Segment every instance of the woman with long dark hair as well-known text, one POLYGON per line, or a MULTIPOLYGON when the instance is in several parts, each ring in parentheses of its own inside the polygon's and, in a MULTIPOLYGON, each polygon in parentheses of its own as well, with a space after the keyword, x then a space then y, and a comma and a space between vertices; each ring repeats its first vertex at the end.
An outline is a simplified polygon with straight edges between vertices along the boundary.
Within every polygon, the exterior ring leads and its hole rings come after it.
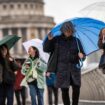
POLYGON ((15 74, 14 73, 17 69, 18 71, 18 66, 16 64, 14 60, 11 56, 9 52, 9 50, 7 46, 8 45, 3 45, 1 46, 0 47, 0 65, 2 69, 1 68, 2 72, 2 76, 1 74, 2 78, 2 82, 0 84, 0 105, 5 105, 6 98, 7 100, 7 105, 13 105, 13 101, 14 87, 13 89, 15 80, 15 74))
POLYGON ((43 68, 42 70, 40 69, 36 69, 36 64, 39 59, 39 52, 37 48, 33 46, 32 46, 30 47, 29 47, 28 51, 29 57, 24 63, 22 67, 22 72, 26 72, 25 77, 25 79, 28 84, 30 90, 30 94, 32 103, 32 105, 44 105, 43 95, 44 91, 45 79, 44 72, 43 68))
POLYGON ((105 48, 105 28, 102 28, 99 34, 99 38, 98 43, 99 48, 104 50, 105 48))
POLYGON ((99 38, 98 43, 99 48, 103 50, 103 52, 100 59, 99 67, 105 75, 105 28, 102 28, 99 34, 99 38))

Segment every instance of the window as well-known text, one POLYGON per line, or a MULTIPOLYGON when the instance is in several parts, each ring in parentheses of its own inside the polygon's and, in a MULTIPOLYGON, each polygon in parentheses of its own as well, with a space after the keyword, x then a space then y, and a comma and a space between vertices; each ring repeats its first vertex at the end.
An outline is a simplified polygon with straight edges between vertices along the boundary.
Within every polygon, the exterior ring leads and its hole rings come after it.
POLYGON ((13 3, 12 5, 11 3, 10 8, 13 9, 14 7, 13 3))
POLYGON ((18 8, 20 9, 21 8, 21 4, 18 4, 18 8))
POLYGON ((26 3, 24 6, 27 10, 28 6, 26 3))
POLYGON ((32 4, 30 4, 30 6, 33 10, 34 5, 32 4))
POLYGON ((3 9, 6 9, 8 7, 5 5, 3 5, 3 9))
POLYGON ((2 30, 3 32, 3 36, 9 35, 8 34, 8 29, 6 28, 2 30))

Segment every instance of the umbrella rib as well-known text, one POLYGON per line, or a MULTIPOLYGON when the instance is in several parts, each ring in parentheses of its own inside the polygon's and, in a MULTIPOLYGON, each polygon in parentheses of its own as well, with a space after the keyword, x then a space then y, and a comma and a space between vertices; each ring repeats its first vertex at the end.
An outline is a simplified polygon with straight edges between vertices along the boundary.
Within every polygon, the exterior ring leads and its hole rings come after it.
MULTIPOLYGON (((90 26, 87 28, 82 26, 80 27, 88 30, 89 32, 90 30, 87 29, 90 28, 93 28, 101 30, 101 28, 90 26)), ((103 25, 102 29, 104 27, 103 25)))
POLYGON ((96 33, 84 27, 82 27, 82 29, 86 29, 86 30, 91 32, 92 33, 96 36, 97 36, 96 33))
MULTIPOLYGON (((91 42, 91 44, 92 42, 94 46, 95 44, 95 47, 97 47, 95 43, 94 44, 93 41, 88 37, 88 35, 83 32, 79 31, 82 33, 84 34, 82 35, 86 35, 91 42)), ((79 38, 80 36, 77 32, 78 36, 79 38)), ((82 43, 83 43, 83 42, 82 41, 82 43)))

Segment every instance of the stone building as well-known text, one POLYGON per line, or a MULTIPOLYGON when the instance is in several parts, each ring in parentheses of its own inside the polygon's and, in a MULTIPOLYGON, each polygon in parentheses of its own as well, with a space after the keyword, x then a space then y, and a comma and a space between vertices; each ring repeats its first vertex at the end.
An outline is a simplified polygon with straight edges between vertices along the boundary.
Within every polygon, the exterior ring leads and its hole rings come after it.
POLYGON ((55 24, 53 17, 45 16, 44 11, 44 1, 42 0, 0 0, 0 39, 6 35, 10 35, 15 34, 22 37, 16 45, 11 49, 11 53, 16 57, 25 57, 25 51, 22 45, 22 42, 26 41, 33 38, 38 38, 43 39, 45 36, 55 24))

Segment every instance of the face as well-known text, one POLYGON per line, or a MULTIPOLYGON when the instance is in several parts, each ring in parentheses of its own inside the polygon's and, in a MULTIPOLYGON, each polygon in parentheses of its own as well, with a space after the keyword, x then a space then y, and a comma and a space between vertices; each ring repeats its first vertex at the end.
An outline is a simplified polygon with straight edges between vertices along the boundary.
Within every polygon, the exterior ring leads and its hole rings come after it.
POLYGON ((68 37, 72 36, 72 31, 70 30, 66 30, 64 33, 65 36, 68 37))
POLYGON ((28 50, 28 54, 31 56, 35 56, 36 50, 34 50, 31 46, 28 50))
POLYGON ((102 31, 102 36, 104 36, 105 38, 105 27, 102 31))

